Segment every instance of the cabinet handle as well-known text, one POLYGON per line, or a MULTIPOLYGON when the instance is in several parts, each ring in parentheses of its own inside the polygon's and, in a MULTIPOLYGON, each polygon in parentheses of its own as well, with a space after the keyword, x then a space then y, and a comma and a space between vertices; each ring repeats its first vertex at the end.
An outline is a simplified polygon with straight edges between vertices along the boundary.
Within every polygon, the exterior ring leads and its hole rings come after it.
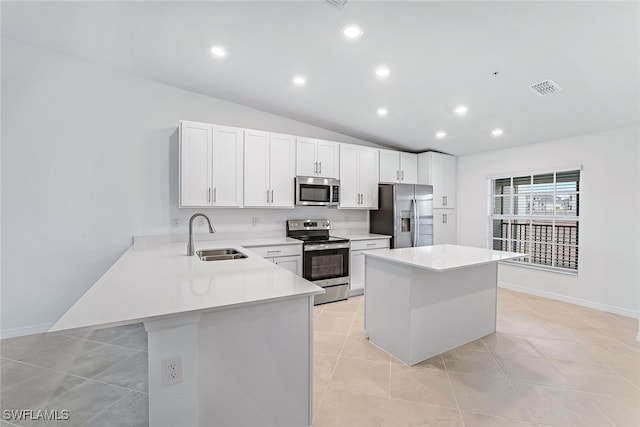
POLYGON ((213 202, 215 203, 217 199, 217 188, 214 187, 213 192, 213 202))
POLYGON ((319 162, 319 172, 321 175, 322 171, 322 164, 323 163, 319 162))
POLYGON ((267 201, 268 204, 269 202, 269 191, 267 188, 266 192, 267 198, 266 202, 267 201))
POLYGON ((402 171, 401 176, 401 180, 404 181, 404 171, 402 171))
POLYGON ((314 162, 314 173, 317 174, 318 172, 318 163, 316 162, 314 162))
POLYGON ((281 250, 270 250, 268 251, 266 252, 268 253, 281 253, 281 250))
POLYGON ((442 223, 445 223, 446 225, 447 221, 447 214, 443 214, 442 217, 442 223))
POLYGON ((365 245, 367 246, 376 246, 376 243, 369 243, 367 244, 365 245))
POLYGON ((271 190, 271 203, 275 202, 274 201, 274 190, 271 190))
POLYGON ((399 171, 398 169, 396 172, 396 180, 398 181, 400 180, 399 171))
POLYGON ((443 206, 446 206, 447 204, 447 196, 443 196, 443 206))
POLYGON ((211 188, 208 188, 207 193, 207 202, 210 202, 211 200, 211 188))

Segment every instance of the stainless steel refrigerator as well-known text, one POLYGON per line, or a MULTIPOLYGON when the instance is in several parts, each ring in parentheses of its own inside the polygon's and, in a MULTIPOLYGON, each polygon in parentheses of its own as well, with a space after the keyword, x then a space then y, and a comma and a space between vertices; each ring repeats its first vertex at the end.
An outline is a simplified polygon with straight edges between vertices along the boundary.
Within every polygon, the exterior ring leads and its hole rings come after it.
POLYGON ((392 235, 391 248, 400 248, 433 245, 433 187, 429 185, 397 184, 379 184, 379 210, 370 211, 370 233, 392 235))

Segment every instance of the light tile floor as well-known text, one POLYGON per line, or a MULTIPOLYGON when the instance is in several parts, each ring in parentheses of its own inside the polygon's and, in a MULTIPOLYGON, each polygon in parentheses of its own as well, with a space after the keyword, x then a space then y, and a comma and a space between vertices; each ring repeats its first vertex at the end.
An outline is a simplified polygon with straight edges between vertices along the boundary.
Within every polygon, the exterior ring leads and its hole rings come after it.
MULTIPOLYGON (((637 320, 507 290, 500 290, 498 301, 498 332, 408 368, 370 343, 363 330, 363 297, 357 297, 343 302, 314 307, 314 426, 494 426, 498 427, 539 426, 640 426, 640 343, 635 340, 638 324, 637 320)), ((38 423, 34 425, 136 426, 148 424, 146 334, 141 324, 93 331, 84 335, 34 336, 0 341, 1 409, 68 409, 72 415, 70 422, 38 423)), ((14 425, 31 425, 35 423, 18 423, 14 425)))

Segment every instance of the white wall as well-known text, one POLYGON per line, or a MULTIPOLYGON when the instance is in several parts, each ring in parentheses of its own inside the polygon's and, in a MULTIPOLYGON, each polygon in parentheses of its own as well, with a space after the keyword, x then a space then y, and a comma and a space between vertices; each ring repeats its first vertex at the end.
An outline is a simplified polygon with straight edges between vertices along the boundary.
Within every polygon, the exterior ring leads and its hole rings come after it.
MULTIPOLYGON (((257 110, 153 82, 123 75, 95 65, 2 39, 2 247, 1 328, 3 336, 41 331, 57 319, 130 246, 132 235, 186 232, 186 219, 196 210, 178 210, 177 205, 177 126, 180 119, 208 122, 371 145, 363 141, 257 110), (181 221, 178 229, 171 227, 173 217, 181 221)), ((219 232, 252 231, 252 217, 258 217, 257 231, 284 232, 284 220, 304 216, 329 216, 339 227, 368 228, 367 212, 316 208, 299 208, 295 210, 200 210, 210 215, 219 232)))
POLYGON ((462 245, 486 247, 488 238, 487 175, 517 172, 568 166, 582 165, 581 188, 579 275, 574 276, 513 266, 500 266, 499 284, 630 316, 638 316, 640 279, 638 267, 640 256, 638 241, 640 237, 640 204, 638 154, 640 147, 640 127, 626 128, 568 138, 520 147, 458 157, 458 242, 462 245))

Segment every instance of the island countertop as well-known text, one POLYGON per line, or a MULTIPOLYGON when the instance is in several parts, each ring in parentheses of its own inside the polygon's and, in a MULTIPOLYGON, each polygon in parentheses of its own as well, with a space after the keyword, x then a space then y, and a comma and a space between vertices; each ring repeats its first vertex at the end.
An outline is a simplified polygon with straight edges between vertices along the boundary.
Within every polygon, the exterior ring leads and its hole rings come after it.
POLYGON ((368 257, 389 261, 434 271, 444 271, 458 269, 466 267, 519 258, 527 256, 527 254, 521 253, 499 251, 488 249, 479 248, 455 245, 435 245, 433 246, 428 246, 392 249, 380 249, 364 254, 368 257))
POLYGON ((312 295, 323 293, 322 288, 264 259, 236 242, 224 241, 195 241, 195 249, 233 248, 247 255, 244 259, 205 262, 194 256, 186 256, 186 244, 181 242, 134 246, 127 250, 69 310, 50 328, 49 332, 98 326, 114 326, 188 313, 192 313, 312 295))

